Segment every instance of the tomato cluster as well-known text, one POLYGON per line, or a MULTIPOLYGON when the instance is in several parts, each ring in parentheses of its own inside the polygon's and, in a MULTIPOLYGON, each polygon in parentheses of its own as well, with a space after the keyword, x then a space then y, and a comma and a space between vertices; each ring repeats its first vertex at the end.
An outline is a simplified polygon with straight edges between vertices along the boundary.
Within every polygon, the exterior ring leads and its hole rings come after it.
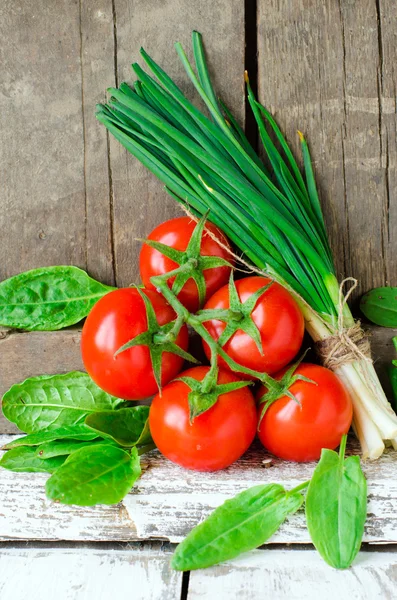
POLYGON ((267 277, 250 276, 234 281, 234 263, 230 243, 216 226, 202 219, 197 225, 190 217, 181 217, 163 223, 150 234, 141 251, 140 269, 143 286, 114 290, 100 299, 87 317, 82 333, 82 355, 85 367, 97 385, 110 394, 128 400, 140 400, 155 395, 151 405, 149 422, 153 440, 161 452, 171 460, 187 468, 204 471, 218 470, 229 466, 247 450, 257 433, 264 446, 275 455, 289 460, 306 461, 318 458, 323 447, 335 448, 349 428, 352 420, 352 402, 342 384, 332 372, 317 365, 303 364, 287 367, 300 351, 304 332, 304 319, 297 303, 287 290, 267 277), (199 334, 210 366, 198 366, 182 371, 184 361, 197 362, 189 351, 188 324, 199 334), (259 386, 255 397, 250 387, 255 382, 259 386))

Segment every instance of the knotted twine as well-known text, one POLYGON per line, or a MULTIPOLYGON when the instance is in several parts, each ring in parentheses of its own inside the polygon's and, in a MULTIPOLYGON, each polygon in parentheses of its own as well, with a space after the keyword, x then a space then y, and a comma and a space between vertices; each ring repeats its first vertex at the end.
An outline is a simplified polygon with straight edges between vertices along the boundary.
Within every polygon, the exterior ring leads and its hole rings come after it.
POLYGON ((348 328, 344 327, 343 310, 344 306, 352 292, 356 289, 358 282, 355 278, 347 277, 341 283, 339 289, 338 314, 338 321, 337 330, 335 334, 323 340, 316 342, 315 347, 318 355, 323 365, 331 370, 335 370, 343 365, 360 360, 371 361, 371 351, 368 336, 361 327, 360 321, 355 322, 353 326, 348 328), (347 293, 343 296, 343 287, 348 280, 354 283, 347 293))

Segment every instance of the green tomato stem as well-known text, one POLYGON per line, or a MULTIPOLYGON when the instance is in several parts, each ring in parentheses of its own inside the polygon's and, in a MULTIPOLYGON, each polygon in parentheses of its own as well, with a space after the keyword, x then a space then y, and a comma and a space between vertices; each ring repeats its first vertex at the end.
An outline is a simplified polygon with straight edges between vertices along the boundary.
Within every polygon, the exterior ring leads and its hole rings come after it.
POLYGON ((254 379, 258 379, 270 389, 274 389, 279 386, 278 382, 267 374, 249 369, 242 366, 229 357, 226 353, 212 337, 204 326, 195 315, 191 314, 181 303, 172 291, 167 284, 167 280, 181 272, 187 270, 188 266, 182 264, 179 268, 159 276, 155 276, 151 278, 151 282, 160 292, 165 298, 177 314, 177 321, 187 323, 208 345, 211 351, 211 365, 212 373, 214 373, 218 355, 222 357, 232 371, 239 373, 243 373, 254 379))
POLYGON ((209 393, 216 387, 217 383, 219 368, 218 370, 217 357, 217 347, 216 343, 211 349, 211 366, 209 371, 205 377, 202 383, 202 394, 209 393))
POLYGON ((174 343, 185 321, 184 315, 177 315, 177 319, 175 321, 174 325, 170 331, 166 334, 161 334, 161 333, 153 335, 153 341, 160 344, 169 342, 174 343))

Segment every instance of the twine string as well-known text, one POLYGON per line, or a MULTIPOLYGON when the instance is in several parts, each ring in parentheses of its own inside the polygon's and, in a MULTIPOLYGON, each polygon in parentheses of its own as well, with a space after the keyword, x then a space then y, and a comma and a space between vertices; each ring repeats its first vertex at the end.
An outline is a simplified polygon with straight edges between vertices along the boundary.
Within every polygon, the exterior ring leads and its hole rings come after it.
POLYGON ((339 289, 338 312, 338 324, 336 333, 326 339, 316 343, 316 350, 324 366, 332 370, 336 370, 340 366, 360 360, 363 360, 372 362, 371 357, 370 345, 367 334, 362 330, 360 321, 356 321, 352 327, 345 328, 344 323, 343 309, 353 291, 357 288, 358 282, 354 277, 347 277, 341 283, 339 289), (343 293, 343 288, 348 281, 354 282, 346 294, 343 293))

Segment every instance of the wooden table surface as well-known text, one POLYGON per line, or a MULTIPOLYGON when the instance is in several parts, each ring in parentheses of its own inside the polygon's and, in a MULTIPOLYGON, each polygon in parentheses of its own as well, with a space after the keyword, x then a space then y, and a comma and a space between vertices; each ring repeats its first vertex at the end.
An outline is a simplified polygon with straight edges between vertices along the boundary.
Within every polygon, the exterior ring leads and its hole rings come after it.
MULTIPOLYGON (((304 132, 309 140, 331 243, 339 277, 354 276, 361 282, 355 298, 375 285, 397 285, 396 116, 397 13, 394 0, 161 0, 3 0, 0 5, 0 129, 1 209, 0 280, 38 265, 76 264, 101 281, 120 286, 138 281, 139 239, 165 219, 180 214, 176 203, 166 195, 160 183, 129 155, 94 119, 95 103, 105 100, 107 87, 132 79, 130 63, 136 60, 141 45, 192 95, 172 46, 181 40, 189 51, 191 29, 202 31, 216 88, 246 129, 255 147, 258 142, 244 98, 244 68, 248 68, 251 82, 265 105, 273 111, 291 143, 297 150, 297 128, 304 132)), ((285 599, 393 599, 397 597, 397 490, 394 451, 366 466, 370 499, 364 547, 352 569, 340 573, 326 566, 310 546, 300 513, 290 519, 266 547, 214 568, 183 575, 170 570, 169 563, 174 544, 223 500, 260 481, 284 481, 289 487, 309 477, 314 465, 296 466, 274 460, 270 469, 263 468, 264 450, 254 447, 242 460, 224 472, 207 475, 183 471, 153 452, 146 459, 146 469, 135 489, 118 506, 85 509, 50 503, 44 496, 45 475, 16 474, 0 470, 0 600, 31 600, 130 597, 136 599, 256 598, 285 599)), ((0 391, 30 375, 62 372, 81 367, 78 327, 54 333, 0 331, 0 391)), ((393 355, 391 336, 397 332, 372 328, 375 355, 380 372, 393 355)), ((18 432, 10 423, 0 419, 0 445, 18 432)))

